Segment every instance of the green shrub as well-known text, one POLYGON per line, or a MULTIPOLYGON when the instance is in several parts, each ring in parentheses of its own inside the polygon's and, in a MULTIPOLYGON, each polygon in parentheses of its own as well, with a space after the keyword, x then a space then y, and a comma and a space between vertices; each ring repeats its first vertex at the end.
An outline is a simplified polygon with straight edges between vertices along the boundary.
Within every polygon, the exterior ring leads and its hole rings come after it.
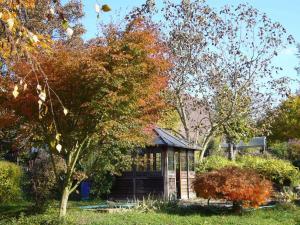
POLYGON ((21 199, 22 192, 21 191, 21 181, 22 173, 21 168, 17 165, 16 164, 5 161, 0 161, 0 203, 4 203, 16 201, 21 199))
POLYGON ((234 166, 238 166, 238 164, 234 161, 232 161, 224 157, 220 156, 212 156, 205 158, 203 162, 198 165, 196 169, 196 172, 200 173, 209 172, 213 170, 220 169, 225 167, 234 166))
POLYGON ((283 159, 287 159, 289 156, 289 152, 288 147, 289 147, 287 142, 275 142, 270 145, 270 149, 272 153, 273 154, 277 157, 283 159))
POLYGON ((294 166, 288 161, 279 159, 271 158, 265 158, 257 156, 244 156, 240 157, 235 161, 231 161, 224 157, 216 156, 212 156, 206 158, 203 162, 199 164, 196 170, 199 173, 207 172, 218 169, 231 166, 236 166, 242 168, 246 168, 255 170, 258 173, 264 176, 275 183, 281 187, 290 185, 295 186, 300 183, 300 173, 299 169, 294 166))
POLYGON ((263 175, 277 184, 281 186, 298 185, 300 181, 300 174, 299 169, 292 165, 292 163, 288 161, 279 159, 271 158, 264 158, 256 156, 257 157, 251 156, 243 156, 238 159, 238 163, 241 167, 246 168, 250 168, 255 170, 262 175, 263 175))

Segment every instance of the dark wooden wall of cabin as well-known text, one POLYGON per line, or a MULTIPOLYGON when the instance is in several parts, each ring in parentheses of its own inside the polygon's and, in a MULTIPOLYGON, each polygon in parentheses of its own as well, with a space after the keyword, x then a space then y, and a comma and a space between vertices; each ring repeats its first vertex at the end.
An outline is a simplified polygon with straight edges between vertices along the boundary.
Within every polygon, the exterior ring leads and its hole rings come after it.
POLYGON ((148 174, 144 173, 146 174, 137 174, 137 176, 131 176, 125 175, 118 177, 117 176, 112 189, 110 197, 112 199, 141 199, 150 195, 156 197, 162 197, 163 195, 164 188, 163 183, 163 176, 160 174, 162 173, 158 174, 153 173, 152 175, 148 174))
POLYGON ((151 148, 147 149, 146 154, 157 152, 161 152, 161 171, 149 171, 149 165, 147 165, 147 171, 142 172, 137 170, 137 167, 133 166, 133 171, 129 172, 124 172, 122 176, 116 177, 110 196, 111 199, 141 199, 150 195, 156 197, 163 197, 166 199, 173 199, 177 197, 184 199, 192 198, 196 197, 192 184, 195 178, 194 163, 194 151, 163 146, 161 147, 151 148), (180 185, 180 196, 177 196, 178 189, 177 185, 180 185), (171 168, 169 164, 173 161, 174 164, 171 168), (175 153, 180 157, 176 159, 175 153), (180 171, 176 169, 179 165, 180 171), (170 157, 171 152, 173 152, 172 157, 170 157), (177 181, 175 180, 179 177, 181 178, 177 181))
POLYGON ((145 167, 145 171, 139 171, 137 166, 133 165, 132 171, 123 173, 122 176, 116 177, 115 181, 112 188, 111 193, 109 197, 112 199, 141 199, 150 195, 154 197, 163 197, 164 191, 163 162, 164 162, 163 158, 165 149, 162 145, 162 147, 153 147, 142 150, 142 154, 146 155, 147 159, 145 167), (153 156, 154 160, 152 166, 149 165, 150 161, 150 154, 160 154, 160 163, 156 162, 157 155, 153 156), (157 167, 159 163, 160 170, 156 171, 153 171, 153 167, 157 167))

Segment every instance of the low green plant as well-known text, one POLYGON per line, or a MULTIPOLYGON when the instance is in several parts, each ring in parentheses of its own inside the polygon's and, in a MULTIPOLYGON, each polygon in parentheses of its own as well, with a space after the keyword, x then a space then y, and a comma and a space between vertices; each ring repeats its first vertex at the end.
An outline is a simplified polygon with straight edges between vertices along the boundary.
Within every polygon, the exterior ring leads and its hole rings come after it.
POLYGON ((17 165, 13 163, 5 161, 0 161, 0 203, 4 203, 16 201, 20 200, 22 196, 21 185, 21 181, 22 173, 21 168, 17 165))
POLYGON ((149 196, 143 198, 142 200, 138 200, 136 201, 137 205, 135 208, 137 210, 141 212, 149 212, 165 210, 169 209, 173 209, 177 207, 177 201, 173 200, 166 201, 161 198, 156 198, 150 195, 147 195, 149 196))
POLYGON ((224 157, 213 155, 215 156, 211 156, 204 159, 204 161, 197 166, 196 171, 198 173, 210 172, 210 171, 223 168, 225 167, 234 166, 238 166, 238 164, 234 161, 232 161, 224 157))
POLYGON ((287 142, 273 142, 275 143, 271 143, 270 148, 271 153, 277 157, 281 159, 287 159, 289 156, 289 152, 288 147, 289 147, 287 142))

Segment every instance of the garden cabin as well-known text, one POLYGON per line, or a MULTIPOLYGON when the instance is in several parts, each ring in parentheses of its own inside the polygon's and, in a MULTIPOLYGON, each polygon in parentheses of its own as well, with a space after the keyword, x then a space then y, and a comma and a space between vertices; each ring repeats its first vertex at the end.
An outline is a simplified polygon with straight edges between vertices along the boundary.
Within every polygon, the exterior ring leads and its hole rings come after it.
POLYGON ((188 144, 188 142, 172 134, 168 131, 160 128, 153 129, 154 135, 153 145, 138 150, 137 154, 134 158, 134 162, 131 171, 124 172, 121 176, 117 177, 112 188, 111 199, 138 199, 149 196, 162 197, 165 199, 187 199, 196 197, 192 184, 195 178, 194 154, 197 148, 188 144))

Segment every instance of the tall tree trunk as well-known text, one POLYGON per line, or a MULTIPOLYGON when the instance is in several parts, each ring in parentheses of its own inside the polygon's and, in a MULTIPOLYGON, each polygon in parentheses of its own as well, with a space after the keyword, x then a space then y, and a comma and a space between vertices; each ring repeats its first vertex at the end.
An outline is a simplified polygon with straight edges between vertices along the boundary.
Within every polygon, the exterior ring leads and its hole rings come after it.
POLYGON ((206 151, 206 147, 207 149, 208 142, 206 142, 205 144, 204 142, 203 148, 200 155, 199 161, 202 162, 204 158, 206 151))
POLYGON ((204 158, 206 151, 206 149, 208 145, 209 141, 210 141, 213 134, 213 132, 210 132, 210 133, 206 138, 202 146, 202 150, 200 156, 199 161, 202 162, 204 158))
POLYGON ((70 190, 68 186, 66 185, 63 189, 63 190, 60 206, 60 213, 59 215, 62 219, 62 217, 66 216, 67 208, 68 199, 70 194, 70 190))

